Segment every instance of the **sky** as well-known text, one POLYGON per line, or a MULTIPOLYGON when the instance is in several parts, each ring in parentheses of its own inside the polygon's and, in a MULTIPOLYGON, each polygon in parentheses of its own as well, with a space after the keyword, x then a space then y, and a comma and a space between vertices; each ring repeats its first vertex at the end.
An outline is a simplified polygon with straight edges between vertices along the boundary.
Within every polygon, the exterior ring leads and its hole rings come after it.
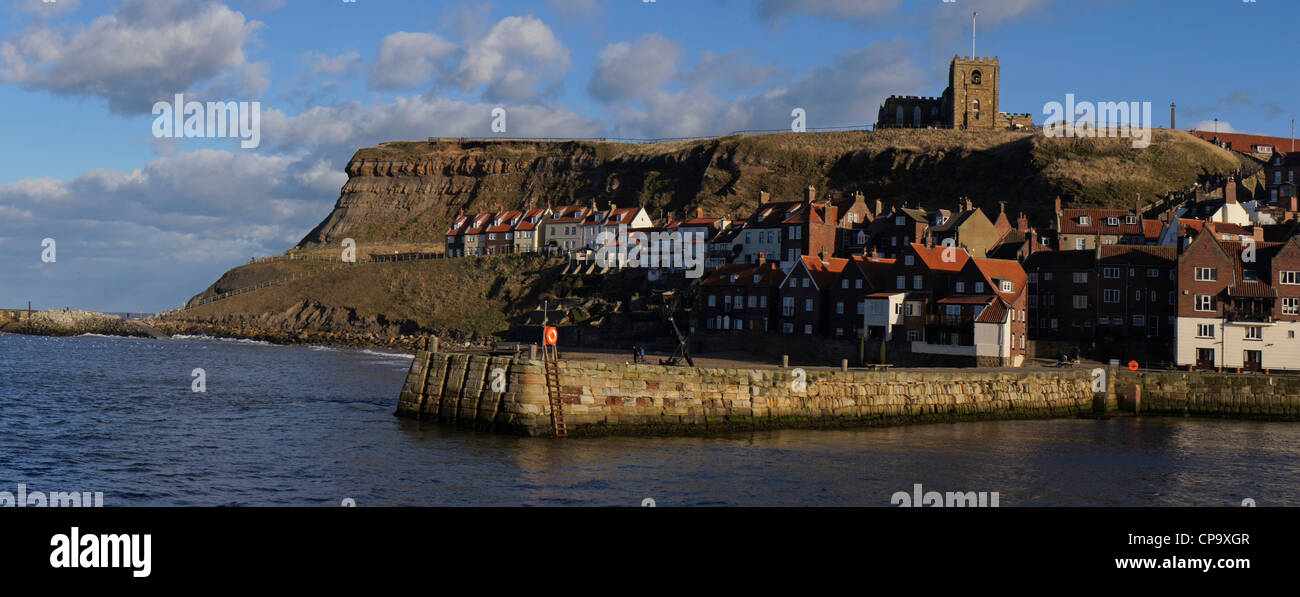
POLYGON ((563 0, 442 2, 426 0, 8 0, 0 7, 0 306, 154 312, 178 307, 233 266, 292 247, 329 213, 346 178, 343 167, 357 149, 386 141, 456 136, 664 138, 719 135, 742 130, 789 130, 794 108, 804 109, 808 128, 870 125, 888 94, 939 96, 951 57, 971 53, 971 13, 977 11, 975 54, 1001 58, 1001 111, 1032 114, 1041 124, 1046 103, 1077 100, 1152 102, 1156 126, 1168 126, 1168 104, 1178 103, 1178 128, 1219 129, 1289 137, 1300 89, 1286 44, 1300 11, 1295 0, 955 0, 563 0), (187 101, 258 103, 258 137, 214 138, 214 126, 191 138, 162 126, 158 102, 172 103, 178 93, 187 101), (505 133, 492 130, 496 108, 505 110, 505 133))

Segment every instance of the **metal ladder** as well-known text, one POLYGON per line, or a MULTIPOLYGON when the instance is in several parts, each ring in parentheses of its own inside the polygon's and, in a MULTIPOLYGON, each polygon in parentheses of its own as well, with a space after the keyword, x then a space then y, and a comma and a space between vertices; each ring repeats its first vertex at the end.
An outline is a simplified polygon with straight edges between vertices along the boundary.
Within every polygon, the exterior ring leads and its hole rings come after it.
POLYGON ((557 347, 553 345, 543 345, 543 352, 546 381, 551 412, 551 416, 554 434, 556 438, 564 438, 568 436, 565 422, 558 367, 558 358, 557 347))

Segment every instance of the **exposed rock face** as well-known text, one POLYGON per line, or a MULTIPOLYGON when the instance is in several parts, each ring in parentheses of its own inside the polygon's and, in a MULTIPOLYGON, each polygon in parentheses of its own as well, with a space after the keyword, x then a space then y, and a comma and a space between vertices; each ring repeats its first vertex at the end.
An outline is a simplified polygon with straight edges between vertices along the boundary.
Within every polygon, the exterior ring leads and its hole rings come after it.
POLYGON ((1203 173, 1227 173, 1243 166, 1240 157, 1178 131, 1157 131, 1153 147, 1136 151, 1127 139, 1047 139, 1040 133, 891 130, 887 131, 756 135, 643 145, 589 142, 470 141, 396 142, 358 151, 347 168, 348 180, 333 211, 300 244, 308 248, 352 238, 360 243, 401 239, 439 240, 459 210, 470 212, 599 201, 602 208, 612 201, 621 206, 644 205, 657 220, 668 214, 682 215, 702 206, 710 216, 745 217, 757 204, 759 190, 768 190, 775 201, 801 199, 804 187, 817 186, 821 197, 839 197, 861 190, 871 199, 946 207, 967 195, 994 218, 1001 200, 1010 212, 1025 211, 1036 226, 1049 223, 1052 199, 1061 194, 1068 204, 1131 206, 1135 194, 1150 200, 1168 191, 1186 189, 1203 173))

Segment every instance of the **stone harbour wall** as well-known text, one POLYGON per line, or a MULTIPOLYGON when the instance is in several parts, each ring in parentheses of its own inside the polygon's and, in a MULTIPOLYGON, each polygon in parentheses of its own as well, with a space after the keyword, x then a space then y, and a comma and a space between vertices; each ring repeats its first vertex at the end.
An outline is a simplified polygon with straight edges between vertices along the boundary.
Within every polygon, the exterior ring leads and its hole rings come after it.
MULTIPOLYGON (((570 435, 700 433, 743 429, 877 425, 946 420, 1061 416, 1091 411, 1094 397, 1088 370, 1042 372, 978 370, 876 372, 822 368, 786 369, 695 368, 563 360, 559 364, 565 418, 570 435)), ((539 436, 552 435, 550 409, 542 362, 534 359, 422 352, 416 354, 396 409, 399 416, 491 431, 539 436)))
POLYGON ((1300 419, 1300 375, 1233 374, 1177 371, 1161 372, 1140 372, 1120 371, 1115 384, 1121 389, 1141 388, 1134 407, 1131 396, 1121 406, 1126 410, 1135 410, 1140 414, 1215 416, 1243 418, 1264 418, 1277 420, 1300 419))

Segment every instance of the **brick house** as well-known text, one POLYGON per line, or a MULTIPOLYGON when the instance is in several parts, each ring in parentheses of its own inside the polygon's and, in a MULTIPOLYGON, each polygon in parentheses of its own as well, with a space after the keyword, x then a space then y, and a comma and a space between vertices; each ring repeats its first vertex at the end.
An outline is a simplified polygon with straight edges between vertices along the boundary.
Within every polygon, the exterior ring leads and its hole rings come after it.
POLYGON ((485 248, 487 254, 507 254, 514 251, 514 229, 524 215, 521 211, 508 210, 500 212, 494 215, 486 230, 487 234, 485 248))
POLYGON ((1091 342, 1095 335, 1095 315, 1097 304, 1097 250, 1064 250, 1031 254, 1022 264, 1028 275, 1029 294, 1027 298, 1030 339, 1075 342, 1091 342))
POLYGON ((702 280, 700 284, 700 301, 697 318, 703 328, 716 331, 772 331, 771 326, 774 321, 777 302, 777 289, 784 276, 775 263, 766 261, 759 264, 728 264, 721 266, 702 280))
POLYGON ((943 246, 947 244, 964 249, 973 256, 984 258, 1006 231, 999 231, 991 220, 967 198, 960 202, 959 211, 953 213, 945 211, 934 212, 940 216, 925 230, 928 245, 943 246))
POLYGON ((830 257, 802 256, 780 283, 778 290, 780 300, 777 331, 783 334, 824 335, 828 322, 827 303, 829 290, 838 283, 838 279, 848 264, 848 259, 830 257))
POLYGON ((1063 209, 1059 196, 1055 203, 1057 241, 1059 250, 1087 250, 1094 249, 1100 244, 1146 244, 1147 232, 1143 224, 1142 212, 1140 206, 1136 204, 1133 210, 1113 209, 1063 209))
MULTIPOLYGON (((849 263, 843 270, 837 281, 828 291, 828 321, 826 330, 832 337, 843 338, 853 338, 865 335, 867 329, 864 316, 868 313, 868 296, 886 290, 887 278, 894 265, 896 260, 856 255, 848 259, 849 263)), ((892 327, 884 327, 877 332, 884 336, 892 336, 892 327)))
POLYGON ((1300 304, 1300 242, 1294 237, 1282 243, 1253 243, 1254 256, 1249 252, 1252 247, 1236 242, 1220 240, 1210 233, 1201 233, 1183 252, 1178 261, 1178 311, 1176 329, 1176 362, 1179 366, 1218 370, 1300 370, 1300 304))
POLYGON ((924 241, 925 231, 929 224, 926 212, 919 209, 904 207, 891 209, 888 213, 874 219, 868 228, 869 234, 869 247, 877 251, 880 255, 890 258, 898 258, 910 244, 924 241))
POLYGON ((486 254, 487 250, 487 229, 492 222, 493 214, 483 213, 474 216, 472 220, 467 224, 461 236, 464 250, 463 255, 468 256, 486 254))
POLYGON ((1094 297, 1097 315, 1095 338, 1099 345, 1105 345, 1140 340, 1151 346, 1159 347, 1158 353, 1172 357, 1171 351, 1177 307, 1177 247, 1164 247, 1114 245, 1101 247, 1097 259, 1096 281, 1100 295, 1094 297))

